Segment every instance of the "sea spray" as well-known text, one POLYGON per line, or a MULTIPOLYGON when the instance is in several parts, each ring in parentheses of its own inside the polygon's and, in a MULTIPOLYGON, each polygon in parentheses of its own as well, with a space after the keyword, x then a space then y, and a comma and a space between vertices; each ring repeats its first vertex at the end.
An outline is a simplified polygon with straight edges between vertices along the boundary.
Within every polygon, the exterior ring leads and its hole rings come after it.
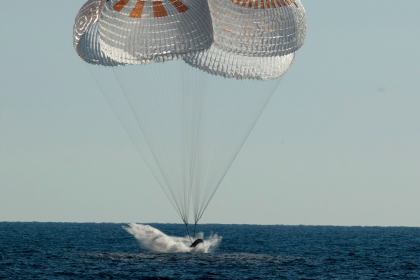
POLYGON ((204 234, 200 232, 196 234, 197 238, 202 238, 205 242, 194 248, 190 248, 191 242, 188 236, 182 237, 168 236, 159 230, 148 225, 130 223, 127 227, 123 227, 126 231, 134 236, 140 244, 142 248, 149 250, 153 252, 162 253, 191 252, 207 253, 216 248, 221 242, 222 238, 216 234, 211 235, 208 239, 204 239, 204 234))

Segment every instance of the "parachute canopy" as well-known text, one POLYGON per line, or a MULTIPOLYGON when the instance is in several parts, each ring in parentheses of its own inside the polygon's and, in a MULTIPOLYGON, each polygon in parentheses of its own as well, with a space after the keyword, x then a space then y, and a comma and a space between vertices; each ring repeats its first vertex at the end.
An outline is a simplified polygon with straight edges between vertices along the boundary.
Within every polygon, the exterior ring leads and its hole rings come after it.
POLYGON ((188 224, 191 209, 195 224, 199 221, 218 187, 279 83, 280 79, 291 67, 298 49, 303 45, 306 34, 306 17, 300 0, 150 0, 89 0, 80 10, 76 18, 73 35, 74 46, 79 56, 87 63, 88 69, 137 148, 184 223, 188 224))
POLYGON ((203 50, 211 46, 213 36, 209 10, 204 0, 178 0, 144 1, 108 0, 102 8, 98 29, 100 44, 104 53, 111 58, 121 63, 135 63, 139 61, 145 63, 155 61, 163 61, 181 58, 186 54, 203 50))
POLYGON ((221 49, 229 52, 246 56, 281 56, 296 52, 303 44, 304 38, 306 34, 306 22, 305 13, 302 5, 299 0, 242 0, 238 1, 224 0, 208 0, 212 18, 214 33, 214 44, 221 49))

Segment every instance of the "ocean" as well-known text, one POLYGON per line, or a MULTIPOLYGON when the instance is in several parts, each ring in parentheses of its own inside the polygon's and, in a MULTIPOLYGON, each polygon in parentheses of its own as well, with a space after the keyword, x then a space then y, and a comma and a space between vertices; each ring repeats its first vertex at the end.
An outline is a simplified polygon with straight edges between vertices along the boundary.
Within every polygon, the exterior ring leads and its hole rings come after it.
POLYGON ((190 250, 184 224, 151 224, 147 226, 135 224, 95 223, 74 223, 0 222, 0 279, 420 279, 420 228, 398 227, 352 227, 318 226, 252 225, 238 225, 204 224, 197 227, 198 236, 203 238, 205 242, 201 249, 190 250))

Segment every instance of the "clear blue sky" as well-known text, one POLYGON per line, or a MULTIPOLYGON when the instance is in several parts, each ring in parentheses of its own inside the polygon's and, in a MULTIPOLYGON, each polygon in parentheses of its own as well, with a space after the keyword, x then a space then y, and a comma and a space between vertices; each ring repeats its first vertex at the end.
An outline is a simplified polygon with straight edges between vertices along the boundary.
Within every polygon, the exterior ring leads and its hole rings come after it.
MULTIPOLYGON (((308 32, 306 43, 298 53, 295 64, 286 76, 251 134, 206 211, 201 223, 243 223, 268 224, 420 226, 420 57, 419 52, 420 0, 397 2, 390 0, 375 0, 359 3, 340 0, 302 0, 307 12, 308 32)), ((179 218, 136 150, 72 46, 72 28, 75 15, 84 2, 79 0, 65 1, 35 1, 5 1, 2 5, 3 14, 0 20, 0 178, 0 221, 141 222, 180 222, 179 218)))

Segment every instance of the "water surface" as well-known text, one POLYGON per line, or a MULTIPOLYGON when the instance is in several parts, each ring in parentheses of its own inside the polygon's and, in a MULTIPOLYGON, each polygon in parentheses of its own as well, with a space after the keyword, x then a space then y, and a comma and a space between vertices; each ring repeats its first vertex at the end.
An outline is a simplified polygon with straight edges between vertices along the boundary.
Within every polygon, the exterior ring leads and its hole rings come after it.
MULTIPOLYGON (((133 236, 122 228, 128 224, 92 223, 16 223, 2 222, 0 226, 0 279, 420 279, 420 228, 390 227, 280 226, 238 225, 222 225, 214 224, 200 225, 198 231, 202 232, 205 238, 215 234, 222 238, 220 244, 210 249, 208 253, 156 253, 141 247, 139 243, 133 236)), ((153 227, 170 236, 185 237, 185 226, 178 224, 149 224, 153 227)))

